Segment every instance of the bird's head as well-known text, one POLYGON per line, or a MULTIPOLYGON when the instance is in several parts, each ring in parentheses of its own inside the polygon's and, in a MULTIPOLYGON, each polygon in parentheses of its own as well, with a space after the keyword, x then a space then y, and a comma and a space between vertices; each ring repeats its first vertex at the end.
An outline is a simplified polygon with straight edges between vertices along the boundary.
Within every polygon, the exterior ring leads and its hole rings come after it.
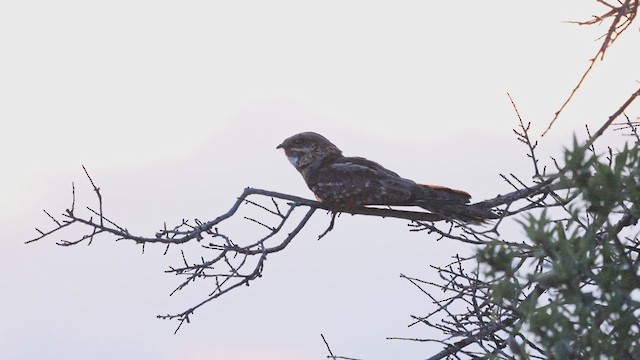
POLYGON ((285 154, 291 163, 299 170, 306 167, 311 164, 315 163, 319 163, 325 158, 329 156, 340 156, 342 153, 334 144, 320 134, 313 132, 304 132, 292 136, 284 140, 281 144, 276 147, 279 149, 284 149, 285 154))

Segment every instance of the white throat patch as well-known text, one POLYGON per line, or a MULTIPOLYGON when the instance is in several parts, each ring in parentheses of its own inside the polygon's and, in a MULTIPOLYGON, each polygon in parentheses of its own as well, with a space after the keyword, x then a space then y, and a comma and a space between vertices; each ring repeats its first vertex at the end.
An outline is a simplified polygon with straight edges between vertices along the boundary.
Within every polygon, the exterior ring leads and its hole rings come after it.
POLYGON ((295 167, 296 167, 299 159, 297 156, 287 156, 288 159, 291 164, 295 167))

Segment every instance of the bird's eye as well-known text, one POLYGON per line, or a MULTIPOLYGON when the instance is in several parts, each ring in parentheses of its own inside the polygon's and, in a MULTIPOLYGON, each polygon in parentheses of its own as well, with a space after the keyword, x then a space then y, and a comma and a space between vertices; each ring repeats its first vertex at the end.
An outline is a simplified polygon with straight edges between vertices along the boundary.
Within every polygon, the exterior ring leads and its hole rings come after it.
POLYGON ((299 139, 295 139, 294 142, 295 145, 300 145, 304 143, 304 139, 298 138, 299 139))

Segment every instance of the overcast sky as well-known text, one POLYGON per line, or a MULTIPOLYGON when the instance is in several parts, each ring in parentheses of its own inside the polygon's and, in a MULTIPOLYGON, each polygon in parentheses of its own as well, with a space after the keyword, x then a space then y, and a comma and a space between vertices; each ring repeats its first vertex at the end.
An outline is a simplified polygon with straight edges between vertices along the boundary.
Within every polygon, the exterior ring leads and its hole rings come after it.
MULTIPOLYGON (((0 3, 0 155, 3 171, 0 180, 0 359, 320 359, 327 355, 320 333, 325 334, 335 353, 365 359, 421 359, 442 349, 436 344, 387 341, 388 336, 433 337, 428 328, 407 328, 412 315, 425 315, 434 309, 428 298, 399 277, 399 273, 434 280, 430 265, 444 265, 456 254, 471 254, 470 245, 435 239, 433 235, 409 232, 404 221, 345 216, 338 219, 335 230, 319 242, 317 238, 329 221, 320 211, 287 249, 270 257, 262 278, 207 305, 175 336, 175 322, 156 320, 155 315, 179 311, 198 302, 207 284, 198 291, 168 297, 178 279, 163 273, 176 259, 176 252, 162 257, 163 247, 149 247, 143 256, 138 247, 103 236, 90 246, 56 247, 54 237, 27 246, 22 243, 52 225, 41 209, 58 214, 71 204, 71 182, 75 180, 79 206, 96 205, 80 165, 86 166, 103 193, 105 214, 137 234, 153 234, 164 222, 175 223, 184 218, 211 219, 226 211, 247 185, 312 198, 301 177, 276 147, 286 136, 309 130, 322 133, 349 155, 366 156, 413 180, 464 189, 480 200, 511 190, 497 174, 514 172, 525 179, 531 175, 525 148, 511 133, 517 121, 506 94, 510 92, 538 137, 595 54, 606 25, 591 28, 563 23, 568 20, 583 20, 604 10, 594 1, 479 2, 345 1, 180 2, 131 0, 103 2, 71 1, 15 1, 0 3)), ((596 129, 637 88, 640 34, 635 25, 612 48, 548 136, 541 140, 540 154, 549 165, 548 155, 561 159, 562 148, 575 135, 585 138, 584 124, 596 129)), ((256 235, 260 228, 240 223, 225 229, 244 239, 256 235)), ((503 235, 513 240, 522 235, 513 225, 503 235)))

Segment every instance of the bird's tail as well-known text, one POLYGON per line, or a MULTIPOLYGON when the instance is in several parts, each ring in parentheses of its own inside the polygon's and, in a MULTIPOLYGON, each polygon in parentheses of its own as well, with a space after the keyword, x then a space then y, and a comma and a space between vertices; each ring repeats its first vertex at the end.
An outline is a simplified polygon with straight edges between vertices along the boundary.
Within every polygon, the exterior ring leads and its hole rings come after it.
POLYGON ((416 204, 424 209, 442 216, 444 220, 449 219, 457 220, 469 223, 478 224, 486 223, 487 221, 499 217, 491 209, 483 208, 468 204, 471 198, 470 194, 464 191, 441 186, 418 184, 422 196, 416 197, 416 204))
POLYGON ((446 197, 448 201, 458 203, 465 204, 469 202, 471 198, 470 194, 466 192, 461 190, 453 189, 447 187, 435 185, 417 184, 417 185, 431 194, 435 194, 439 193, 446 197))
POLYGON ((431 212, 442 216, 442 220, 456 220, 467 223, 479 225, 484 224, 488 224, 492 220, 499 218, 498 215, 489 209, 476 207, 472 205, 442 206, 434 206, 426 205, 421 207, 431 212))

